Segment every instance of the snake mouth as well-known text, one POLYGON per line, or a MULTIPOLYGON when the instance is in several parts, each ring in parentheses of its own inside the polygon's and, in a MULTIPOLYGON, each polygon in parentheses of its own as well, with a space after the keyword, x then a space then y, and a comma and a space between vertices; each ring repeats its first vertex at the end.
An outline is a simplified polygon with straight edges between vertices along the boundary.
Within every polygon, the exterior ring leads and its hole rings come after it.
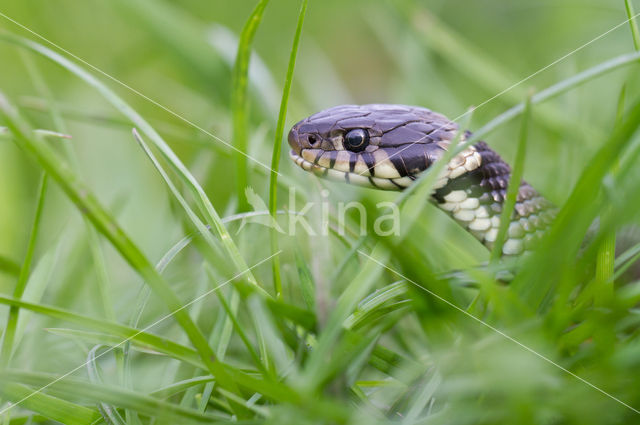
POLYGON ((339 160, 333 161, 333 167, 324 166, 318 162, 318 153, 316 149, 291 149, 289 154, 292 161, 304 170, 312 173, 318 176, 332 180, 356 185, 364 187, 398 191, 406 188, 416 179, 416 175, 411 175, 386 178, 376 176, 371 174, 371 169, 347 171, 343 171, 339 168, 345 169, 349 169, 350 165, 348 161, 343 161, 339 160))
MULTIPOLYGON (((309 149, 295 146, 290 151, 290 157, 299 167, 320 177, 327 178, 331 180, 348 183, 364 187, 388 190, 402 190, 410 186, 425 169, 420 169, 413 173, 409 173, 403 176, 395 169, 389 160, 390 156, 384 149, 379 149, 369 156, 368 161, 362 160, 362 155, 343 151, 324 151, 320 149, 309 149)), ((449 181, 457 178, 479 167, 482 160, 480 155, 472 145, 453 158, 442 171, 432 189, 439 189, 445 186, 449 181)))

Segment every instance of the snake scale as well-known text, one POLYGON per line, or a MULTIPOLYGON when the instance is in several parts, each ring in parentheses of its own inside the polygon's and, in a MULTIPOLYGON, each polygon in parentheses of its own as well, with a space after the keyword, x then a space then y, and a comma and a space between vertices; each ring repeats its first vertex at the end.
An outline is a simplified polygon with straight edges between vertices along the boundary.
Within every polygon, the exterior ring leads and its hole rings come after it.
MULTIPOLYGON (((411 185, 418 175, 439 159, 456 139, 459 126, 442 115, 422 107, 387 104, 368 104, 364 105, 341 105, 321 111, 295 124, 288 135, 291 159, 303 169, 323 177, 366 187, 388 190, 402 190, 411 185)), ((500 216, 506 195, 511 169, 484 141, 470 146, 451 159, 439 177, 432 193, 431 200, 491 250, 495 242, 500 224, 500 216)), ((503 255, 518 255, 530 249, 553 220, 555 213, 553 205, 523 180, 519 188, 515 208, 509 225, 507 238, 503 246, 503 255)), ((467 140, 471 133, 465 132, 461 141, 467 140)))

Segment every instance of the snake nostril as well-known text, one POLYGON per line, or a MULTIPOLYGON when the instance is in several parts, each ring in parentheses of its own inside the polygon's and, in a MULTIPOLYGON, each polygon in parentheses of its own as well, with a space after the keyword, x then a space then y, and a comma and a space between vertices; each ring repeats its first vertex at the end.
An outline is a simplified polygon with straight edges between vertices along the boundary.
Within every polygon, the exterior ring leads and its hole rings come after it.
POLYGON ((308 141, 311 146, 313 146, 317 143, 317 139, 316 136, 312 135, 309 135, 308 137, 308 141))

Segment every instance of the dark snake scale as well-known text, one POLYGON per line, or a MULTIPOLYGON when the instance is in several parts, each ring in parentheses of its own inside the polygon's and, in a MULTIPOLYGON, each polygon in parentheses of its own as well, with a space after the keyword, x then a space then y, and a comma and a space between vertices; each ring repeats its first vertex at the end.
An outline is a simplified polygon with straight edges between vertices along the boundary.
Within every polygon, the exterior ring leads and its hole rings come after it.
MULTIPOLYGON (((305 170, 324 177, 362 186, 388 190, 402 190, 412 184, 419 174, 440 158, 457 136, 459 126, 442 115, 424 108, 401 105, 372 104, 368 105, 342 105, 319 112, 297 123, 290 131, 288 141, 292 148, 290 155, 293 161, 305 170)), ((496 239, 511 169, 485 142, 478 142, 464 150, 453 158, 439 177, 432 195, 432 200, 479 240, 491 249, 496 239)), ((554 218, 554 206, 524 181, 520 185, 515 209, 510 222, 507 239, 503 246, 503 255, 517 255, 531 248, 554 218)), ((468 131, 462 139, 470 137, 468 131)))

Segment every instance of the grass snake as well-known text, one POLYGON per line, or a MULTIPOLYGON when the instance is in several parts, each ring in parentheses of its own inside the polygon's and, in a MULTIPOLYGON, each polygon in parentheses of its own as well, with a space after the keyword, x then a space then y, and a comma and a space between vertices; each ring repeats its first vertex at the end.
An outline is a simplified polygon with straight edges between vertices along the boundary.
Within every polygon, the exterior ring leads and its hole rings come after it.
MULTIPOLYGON (((323 177, 366 187, 388 190, 403 190, 413 183, 419 175, 439 159, 454 141, 467 139, 471 133, 467 132, 457 139, 458 125, 440 114, 422 107, 386 104, 336 106, 317 113, 295 124, 288 135, 291 159, 303 169, 323 177)), ((485 142, 478 142, 455 156, 440 175, 430 199, 491 250, 500 225, 500 216, 506 195, 511 169, 485 142)), ((532 247, 552 221, 555 214, 554 206, 523 180, 520 185, 503 250, 503 255, 518 255, 532 247)))

